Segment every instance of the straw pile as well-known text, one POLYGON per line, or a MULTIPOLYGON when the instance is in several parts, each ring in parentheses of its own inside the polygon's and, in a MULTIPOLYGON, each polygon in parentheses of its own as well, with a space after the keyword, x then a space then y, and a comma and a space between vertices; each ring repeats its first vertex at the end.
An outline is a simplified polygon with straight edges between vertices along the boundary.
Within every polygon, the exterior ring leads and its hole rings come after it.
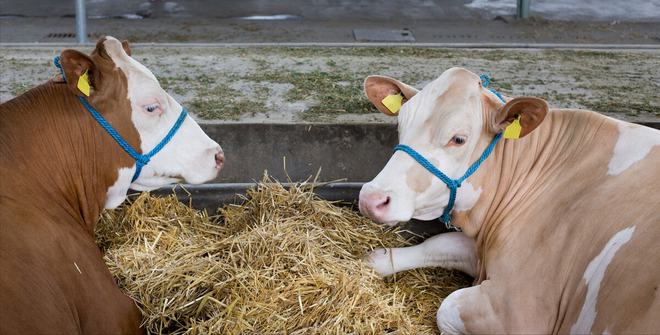
POLYGON ((436 332, 435 314, 444 296, 470 283, 464 275, 437 269, 414 270, 383 281, 360 260, 367 251, 383 246, 391 247, 408 245, 408 241, 391 231, 386 231, 349 209, 317 198, 308 184, 287 189, 266 179, 261 185, 249 191, 243 205, 230 205, 221 209, 218 216, 210 217, 179 202, 174 197, 158 198, 145 193, 120 209, 104 213, 97 229, 97 240, 105 254, 105 261, 124 292, 136 301, 144 316, 144 324, 150 333, 188 334, 368 334, 432 334, 436 332))

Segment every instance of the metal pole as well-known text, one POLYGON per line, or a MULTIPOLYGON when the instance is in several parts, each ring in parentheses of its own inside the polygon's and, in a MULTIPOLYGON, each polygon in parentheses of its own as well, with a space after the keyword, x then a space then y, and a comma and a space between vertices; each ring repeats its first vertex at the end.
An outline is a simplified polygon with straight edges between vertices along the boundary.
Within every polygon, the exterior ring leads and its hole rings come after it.
POLYGON ((529 18, 529 14, 530 2, 532 0, 517 0, 517 12, 516 17, 521 19, 525 19, 529 18))
POLYGON ((76 16, 76 36, 78 44, 83 44, 87 43, 86 21, 85 0, 75 0, 76 16))

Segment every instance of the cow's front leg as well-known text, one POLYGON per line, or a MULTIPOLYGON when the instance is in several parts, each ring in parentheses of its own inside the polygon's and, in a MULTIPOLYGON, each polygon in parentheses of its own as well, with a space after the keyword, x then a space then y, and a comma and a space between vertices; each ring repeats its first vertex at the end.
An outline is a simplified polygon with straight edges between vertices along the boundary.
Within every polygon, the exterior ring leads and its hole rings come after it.
POLYGON ((474 241, 463 234, 459 232, 453 232, 436 235, 415 246, 400 248, 381 248, 373 250, 366 258, 366 262, 381 276, 387 276, 402 271, 426 267, 441 267, 447 269, 453 269, 461 271, 475 277, 477 265, 477 261, 474 241))
POLYGON ((501 322, 501 318, 498 318, 492 305, 490 298, 485 292, 484 282, 482 285, 478 285, 462 289, 456 290, 444 299, 437 313, 437 325, 442 334, 460 334, 479 333, 502 334, 506 333, 505 328, 501 322))

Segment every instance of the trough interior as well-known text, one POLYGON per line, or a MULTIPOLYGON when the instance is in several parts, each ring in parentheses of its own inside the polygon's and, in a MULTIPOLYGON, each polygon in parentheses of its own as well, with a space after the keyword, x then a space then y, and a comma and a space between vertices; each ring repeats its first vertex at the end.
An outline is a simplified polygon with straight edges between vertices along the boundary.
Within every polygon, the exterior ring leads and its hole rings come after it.
MULTIPOLYGON (((273 178, 285 184, 289 181, 298 182, 306 180, 313 180, 318 172, 318 181, 332 181, 315 188, 315 192, 322 198, 332 201, 341 201, 349 205, 355 205, 362 185, 378 174, 392 154, 392 148, 399 142, 396 124, 258 124, 236 123, 202 123, 201 126, 208 135, 222 145, 226 158, 225 166, 218 177, 210 183, 202 185, 178 185, 159 189, 153 193, 162 195, 175 193, 181 201, 192 204, 196 209, 204 209, 213 215, 222 204, 241 202, 240 195, 262 178, 265 170, 273 178)), ((416 233, 427 235, 445 231, 444 226, 437 220, 432 221, 414 221, 405 227, 416 233)), ((643 123, 641 124, 660 130, 660 122, 643 123)))

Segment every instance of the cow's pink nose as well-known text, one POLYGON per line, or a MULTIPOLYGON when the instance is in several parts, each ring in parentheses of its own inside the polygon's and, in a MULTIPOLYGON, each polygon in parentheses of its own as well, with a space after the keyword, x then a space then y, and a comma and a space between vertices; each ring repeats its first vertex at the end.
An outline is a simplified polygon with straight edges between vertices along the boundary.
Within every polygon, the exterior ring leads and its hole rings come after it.
POLYGON ((371 218, 376 221, 380 221, 387 212, 388 211, 391 200, 390 196, 385 195, 381 193, 373 193, 367 194, 361 196, 359 200, 359 207, 361 212, 365 215, 371 218))
POLYGON ((221 150, 223 149, 219 149, 215 156, 216 167, 221 170, 224 165, 225 159, 224 152, 221 150))

